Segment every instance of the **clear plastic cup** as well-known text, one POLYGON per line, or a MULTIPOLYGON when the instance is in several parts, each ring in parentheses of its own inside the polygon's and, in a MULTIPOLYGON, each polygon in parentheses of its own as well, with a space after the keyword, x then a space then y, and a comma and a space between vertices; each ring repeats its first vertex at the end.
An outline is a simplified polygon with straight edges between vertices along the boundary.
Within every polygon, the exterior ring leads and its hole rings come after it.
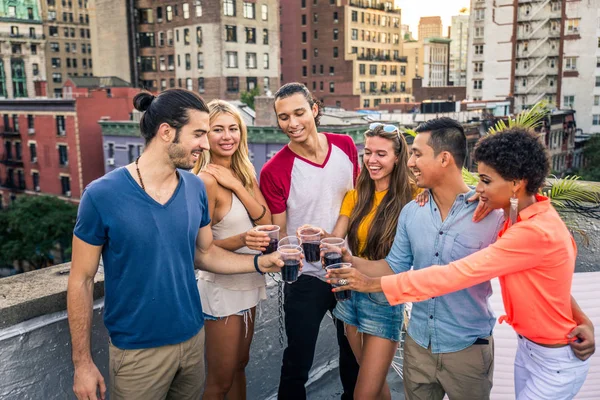
POLYGON ((302 228, 299 232, 299 236, 302 242, 302 246, 304 250, 305 260, 308 262, 316 262, 320 261, 320 249, 321 231, 319 228, 308 226, 309 227, 302 228))
POLYGON ((285 282, 290 283, 295 282, 298 278, 298 274, 300 266, 302 255, 302 247, 295 245, 282 245, 278 247, 278 252, 279 252, 284 263, 284 265, 281 269, 281 274, 282 278, 285 282))
POLYGON ((279 239, 279 235, 280 227, 276 225, 260 225, 253 228, 257 231, 267 233, 269 237, 270 241, 265 251, 261 252, 264 254, 269 254, 277 250, 279 239))
MULTIPOLYGON (((338 292, 334 292, 335 297, 337 301, 345 301, 351 299, 352 295, 352 291, 350 290, 345 290, 338 292)), ((327 272, 328 271, 333 269, 346 268, 351 268, 353 264, 349 263, 335 263, 337 264, 332 264, 326 267, 327 272)), ((336 283, 331 283, 331 286, 335 288, 335 287, 342 286, 336 283)))
POLYGON ((338 263, 342 263, 342 249, 346 248, 346 240, 342 238, 330 237, 329 238, 325 238, 320 241, 321 247, 321 251, 324 255, 323 259, 324 263, 324 267, 338 263))
POLYGON ((278 245, 278 246, 289 245, 301 246, 303 244, 302 243, 301 239, 296 236, 288 236, 279 240, 278 245))

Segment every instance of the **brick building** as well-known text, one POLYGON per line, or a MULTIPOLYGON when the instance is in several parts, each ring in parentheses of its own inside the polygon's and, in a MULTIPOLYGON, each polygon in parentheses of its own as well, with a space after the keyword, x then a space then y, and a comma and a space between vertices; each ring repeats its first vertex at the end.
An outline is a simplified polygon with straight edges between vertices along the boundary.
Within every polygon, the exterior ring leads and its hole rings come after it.
POLYGON ((336 106, 350 110, 360 108, 372 108, 380 105, 407 101, 406 59, 403 55, 401 19, 401 13, 392 0, 356 0, 338 1, 282 0, 281 30, 282 46, 282 83, 297 81, 305 84, 327 106, 336 106))
POLYGON ((207 99, 219 98, 232 100, 240 98, 240 92, 259 88, 261 92, 274 91, 279 87, 279 2, 275 0, 178 1, 167 4, 154 0, 144 0, 117 2, 110 0, 97 0, 91 16, 92 36, 92 53, 104 62, 94 64, 94 76, 117 76, 135 86, 154 91, 160 91, 173 87, 180 87, 200 92, 207 99), (110 24, 114 29, 101 29, 110 24))
POLYGON ((61 97, 63 85, 70 76, 92 76, 92 53, 90 37, 88 0, 40 0, 44 25, 44 34, 46 38, 45 50, 46 60, 45 66, 48 83, 48 97, 61 97))
POLYGON ((21 194, 33 195, 41 193, 78 201, 85 186, 93 180, 104 174, 104 163, 101 128, 98 121, 104 118, 129 119, 133 108, 132 99, 139 90, 128 87, 118 87, 106 88, 100 86, 100 78, 71 78, 65 85, 72 94, 73 99, 10 99, 0 100, 0 136, 2 143, 0 150, 0 205, 6 205, 14 197, 21 194))

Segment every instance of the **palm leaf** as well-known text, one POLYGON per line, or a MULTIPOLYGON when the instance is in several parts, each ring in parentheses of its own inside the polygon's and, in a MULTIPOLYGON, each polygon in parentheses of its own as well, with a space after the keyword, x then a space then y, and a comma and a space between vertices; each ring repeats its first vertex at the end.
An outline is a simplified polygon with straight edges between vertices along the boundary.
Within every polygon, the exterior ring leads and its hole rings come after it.
POLYGON ((416 137, 417 133, 414 130, 405 128, 403 132, 403 133, 413 137, 416 137))
POLYGON ((549 186, 541 190, 542 194, 550 198, 551 202, 555 208, 559 209, 581 205, 587 203, 598 204, 600 199, 600 192, 597 186, 593 186, 588 183, 581 182, 579 176, 566 176, 565 178, 559 179, 553 176, 549 182, 549 186))
POLYGON ((542 124, 543 120, 550 110, 551 104, 546 101, 540 101, 530 108, 523 111, 513 118, 508 117, 508 124, 503 120, 498 121, 495 125, 488 130, 488 134, 494 134, 510 128, 516 128, 516 127, 530 130, 534 130, 542 124))
POLYGON ((464 182, 469 186, 476 186, 479 182, 479 178, 477 173, 471 172, 467 169, 463 167, 462 170, 462 177, 464 182))

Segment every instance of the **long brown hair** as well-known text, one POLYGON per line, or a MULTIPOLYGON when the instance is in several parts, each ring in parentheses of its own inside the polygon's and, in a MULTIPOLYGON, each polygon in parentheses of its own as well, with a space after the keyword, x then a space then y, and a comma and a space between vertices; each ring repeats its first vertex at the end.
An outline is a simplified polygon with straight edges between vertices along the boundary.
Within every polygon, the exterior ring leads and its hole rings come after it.
MULTIPOLYGON (((384 131, 382 125, 365 132, 365 139, 378 136, 393 142, 395 154, 398 158, 391 173, 388 191, 377 208, 372 223, 368 230, 366 247, 360 256, 372 260, 384 259, 388 254, 394 239, 399 215, 402 208, 413 199, 415 185, 412 175, 407 166, 408 156, 408 146, 404 137, 399 131, 389 133, 384 131)), ((359 254, 358 230, 360 224, 372 209, 375 195, 375 184, 369 175, 368 169, 363 159, 362 168, 356 184, 357 201, 350 217, 348 235, 348 243, 351 251, 355 254, 359 254)))
MULTIPOLYGON (((255 170, 249 158, 248 137, 247 128, 239 112, 232 104, 222 100, 214 100, 208 103, 209 113, 209 119, 211 126, 221 114, 230 114, 236 121, 240 130, 240 139, 238 148, 232 156, 231 163, 231 168, 235 174, 240 180, 245 188, 252 194, 254 189, 253 179, 256 175, 255 170)), ((196 175, 201 171, 205 169, 210 162, 210 151, 203 151, 196 163, 192 171, 196 175)))

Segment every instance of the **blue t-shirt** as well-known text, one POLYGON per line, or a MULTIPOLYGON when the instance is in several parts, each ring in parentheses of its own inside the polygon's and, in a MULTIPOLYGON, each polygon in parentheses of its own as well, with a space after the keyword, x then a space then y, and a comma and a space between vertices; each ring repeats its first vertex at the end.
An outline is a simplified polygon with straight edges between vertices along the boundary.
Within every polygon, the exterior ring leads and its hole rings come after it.
POLYGON ((196 284, 194 269, 195 243, 199 229, 209 224, 210 220, 206 191, 203 183, 198 177, 188 172, 179 170, 179 183, 171 199, 164 205, 159 204, 142 189, 125 168, 118 168, 88 185, 81 198, 74 235, 89 244, 103 247, 102 251, 105 279, 105 304, 104 321, 114 345, 123 349, 150 348, 180 343, 189 339, 199 332, 204 323, 199 294, 196 284))

